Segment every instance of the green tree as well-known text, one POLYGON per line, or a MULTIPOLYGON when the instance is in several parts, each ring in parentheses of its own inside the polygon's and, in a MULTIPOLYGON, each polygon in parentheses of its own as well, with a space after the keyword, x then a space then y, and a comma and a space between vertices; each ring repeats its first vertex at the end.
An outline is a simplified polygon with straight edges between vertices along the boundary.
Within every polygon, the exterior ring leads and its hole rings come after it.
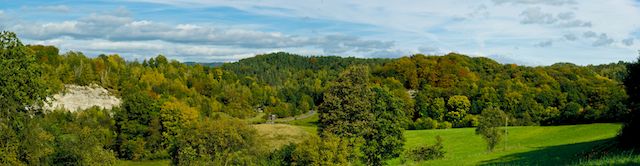
POLYGON ((0 66, 2 66, 2 70, 0 70, 0 164, 17 165, 23 164, 40 165, 44 158, 52 152, 49 142, 52 141, 52 136, 41 128, 36 121, 32 118, 43 103, 44 98, 48 95, 47 89, 42 78, 42 71, 39 65, 36 63, 34 55, 30 53, 26 47, 20 42, 15 33, 4 31, 0 33, 0 66))
POLYGON ((206 118, 191 124, 183 125, 180 130, 176 133, 176 138, 170 142, 170 147, 169 152, 172 159, 172 164, 179 165, 257 165, 259 160, 255 160, 258 154, 257 142, 257 135, 255 129, 247 124, 243 121, 236 119, 230 119, 218 117, 214 119, 210 118, 206 118))
POLYGON ((446 115, 446 120, 452 122, 455 126, 462 127, 461 121, 465 116, 470 109, 471 104, 470 103, 469 99, 465 96, 459 95, 455 95, 457 96, 451 96, 448 101, 447 103, 448 109, 448 111, 446 115))
POLYGON ((321 105, 319 111, 320 115, 319 126, 319 131, 320 135, 332 134, 346 139, 350 141, 350 145, 364 153, 361 157, 362 162, 371 165, 382 165, 384 160, 389 158, 396 157, 400 154, 404 143, 402 121, 405 117, 403 112, 404 104, 402 100, 392 95, 388 89, 377 87, 371 88, 368 84, 369 77, 368 68, 359 66, 351 67, 342 73, 338 81, 325 95, 324 101, 321 105))
POLYGON ((420 91, 416 97, 416 108, 421 118, 422 117, 428 117, 437 120, 442 121, 444 116, 446 112, 446 108, 444 99, 439 97, 437 98, 430 98, 427 94, 426 96, 426 91, 420 91))
POLYGON ((640 141, 640 133, 637 131, 640 131, 640 56, 637 61, 626 66, 628 75, 625 77, 624 82, 627 94, 629 95, 629 106, 631 109, 630 117, 626 120, 618 138, 619 138, 622 143, 636 147, 640 147, 639 139, 640 141))
POLYGON ((502 136, 506 131, 503 129, 498 128, 503 125, 506 119, 506 114, 501 110, 495 107, 491 107, 483 110, 481 114, 479 119, 479 123, 475 131, 476 134, 481 135, 483 139, 487 142, 487 148, 489 151, 493 151, 495 147, 499 144, 502 139, 502 136))
POLYGON ((369 82, 369 73, 368 68, 361 66, 354 67, 351 67, 341 74, 336 84, 331 87, 329 91, 325 93, 323 102, 318 110, 319 114, 319 122, 318 127, 319 135, 323 135, 325 133, 331 133, 340 137, 355 138, 362 135, 363 130, 361 129, 367 128, 373 117, 373 115, 369 113, 372 107, 370 102, 373 94, 368 84, 369 82))
POLYGON ((0 66, 2 66, 2 70, 0 70, 0 108, 2 112, 0 112, 1 117, 7 117, 18 111, 24 112, 28 110, 24 108, 32 108, 41 104, 44 98, 49 95, 42 79, 42 71, 40 66, 36 63, 34 55, 30 54, 28 50, 20 41, 13 32, 4 31, 0 33, 0 66))
POLYGON ((116 122, 115 127, 115 131, 117 134, 115 151, 120 158, 138 160, 142 159, 152 152, 156 152, 162 149, 152 149, 150 145, 157 145, 159 142, 147 142, 146 136, 149 136, 153 133, 160 133, 157 128, 150 127, 155 120, 156 124, 160 117, 160 107, 157 100, 148 95, 148 94, 136 89, 131 89, 129 93, 125 94, 123 98, 122 107, 114 110, 114 118, 116 122), (154 128, 157 131, 153 131, 154 128))
POLYGON ((373 90, 374 94, 373 107, 372 113, 375 119, 370 126, 371 130, 363 135, 365 141, 361 149, 364 154, 364 160, 367 165, 384 165, 384 160, 390 159, 398 156, 403 152, 402 148, 404 144, 405 140, 403 136, 403 131, 404 131, 401 120, 405 117, 403 110, 404 106, 404 101, 391 95, 388 89, 380 87, 374 87, 373 90))

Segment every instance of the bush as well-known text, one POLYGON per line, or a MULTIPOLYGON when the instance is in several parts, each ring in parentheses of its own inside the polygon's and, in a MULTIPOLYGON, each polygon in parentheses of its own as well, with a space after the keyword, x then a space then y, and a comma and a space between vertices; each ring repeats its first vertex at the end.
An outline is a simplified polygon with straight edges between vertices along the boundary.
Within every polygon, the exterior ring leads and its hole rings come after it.
POLYGON ((493 108, 488 108, 483 110, 479 120, 479 124, 475 131, 476 135, 481 135, 483 139, 487 142, 487 149, 491 152, 502 139, 502 137, 506 130, 500 128, 504 122, 506 115, 503 111, 497 108, 493 108))
POLYGON ((171 156, 172 164, 177 165, 257 165, 260 160, 256 160, 259 152, 256 147, 257 139, 257 135, 255 129, 243 121, 236 119, 219 118, 217 119, 206 118, 199 121, 196 121, 189 125, 183 125, 177 128, 175 136, 169 136, 169 133, 165 133, 170 143, 169 148, 169 153, 171 156))
POLYGON ((421 118, 417 119, 414 123, 414 129, 418 130, 429 129, 434 129, 438 127, 438 123, 437 121, 432 119, 433 118, 426 117, 428 118, 421 118))
POLYGON ((439 123, 438 128, 439 129, 447 129, 452 128, 452 123, 451 123, 447 121, 441 123, 439 123))
POLYGON ((440 136, 436 136, 436 144, 434 145, 424 145, 416 147, 411 149, 407 149, 403 155, 402 159, 404 163, 408 160, 417 161, 423 161, 437 159, 444 158, 444 154, 446 153, 443 148, 442 139, 440 136))
POLYGON ((478 118, 478 116, 477 115, 473 115, 469 114, 470 115, 465 116, 462 121, 462 127, 477 127, 479 123, 478 118))
POLYGON ((300 143, 296 144, 291 144, 284 146, 280 149, 275 151, 270 155, 269 160, 266 165, 350 165, 350 162, 348 158, 354 152, 350 150, 347 140, 338 137, 327 133, 324 138, 322 138, 316 136, 312 136, 300 143))

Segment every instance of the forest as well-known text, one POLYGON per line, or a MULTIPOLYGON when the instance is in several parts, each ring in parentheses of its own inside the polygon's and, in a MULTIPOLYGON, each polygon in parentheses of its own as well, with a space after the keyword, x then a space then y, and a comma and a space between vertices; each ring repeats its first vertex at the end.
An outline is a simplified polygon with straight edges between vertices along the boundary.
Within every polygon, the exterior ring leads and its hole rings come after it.
POLYGON ((303 56, 281 52, 264 54, 230 63, 216 64, 183 63, 160 55, 147 59, 124 59, 117 54, 88 56, 80 52, 61 52, 54 46, 24 45, 13 32, 2 32, 0 39, 0 100, 0 165, 114 165, 120 160, 170 160, 172 165, 385 165, 387 160, 402 156, 441 156, 438 144, 417 149, 403 149, 406 139, 402 136, 405 130, 439 129, 477 127, 477 132, 500 133, 492 128, 506 125, 490 123, 507 118, 507 126, 547 126, 598 123, 625 123, 620 136, 620 144, 632 148, 637 140, 638 95, 638 62, 620 62, 611 64, 582 66, 569 63, 558 63, 548 66, 524 66, 513 64, 502 64, 485 57, 475 57, 454 53, 441 56, 419 54, 393 59, 326 56, 303 56), (317 135, 273 150, 263 143, 251 125, 268 122, 268 114, 283 118, 305 114, 310 111, 318 111, 317 135), (52 94, 63 92, 65 84, 86 85, 100 85, 122 100, 122 106, 109 110, 96 107, 86 110, 71 112, 65 110, 45 111, 42 106, 52 94), (252 118, 261 120, 247 121, 252 118))

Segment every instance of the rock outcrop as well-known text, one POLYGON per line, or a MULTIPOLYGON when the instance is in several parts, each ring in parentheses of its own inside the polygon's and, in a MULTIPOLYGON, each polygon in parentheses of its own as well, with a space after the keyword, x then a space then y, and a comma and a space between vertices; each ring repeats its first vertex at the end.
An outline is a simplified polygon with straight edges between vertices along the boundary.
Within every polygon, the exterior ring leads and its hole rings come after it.
POLYGON ((45 110, 64 109, 74 112, 74 111, 83 110, 96 106, 100 107, 104 109, 111 109, 114 107, 118 107, 121 103, 120 99, 110 94, 106 89, 94 84, 89 86, 65 85, 65 89, 62 93, 54 95, 53 98, 49 98, 50 104, 45 104, 45 110))

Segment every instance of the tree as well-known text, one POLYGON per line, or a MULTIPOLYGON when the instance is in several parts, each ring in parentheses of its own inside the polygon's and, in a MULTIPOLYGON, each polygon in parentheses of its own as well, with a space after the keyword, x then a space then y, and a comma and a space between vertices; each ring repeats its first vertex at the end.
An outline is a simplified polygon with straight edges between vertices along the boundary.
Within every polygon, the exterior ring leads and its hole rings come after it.
POLYGON ((115 150, 120 158, 123 158, 137 160, 142 159, 149 153, 158 151, 161 149, 151 149, 148 145, 153 145, 158 143, 147 142, 148 140, 144 137, 152 135, 150 133, 159 133, 159 131, 154 131, 151 129, 158 129, 149 126, 154 122, 160 119, 160 107, 157 100, 155 100, 150 96, 148 94, 136 89, 130 89, 131 93, 127 93, 123 97, 122 107, 114 110, 114 118, 116 122, 115 127, 115 131, 117 134, 115 150))
POLYGON ((460 123, 461 121, 470 109, 471 105, 469 99, 465 96, 457 95, 449 98, 448 103, 447 101, 448 111, 446 117, 447 117, 447 121, 448 121, 452 122, 455 126, 459 126, 459 128, 462 124, 460 123))
POLYGON ((325 93, 323 102, 318 110, 319 114, 319 122, 318 127, 319 135, 323 135, 325 132, 334 134, 339 137, 355 138, 362 135, 363 128, 367 128, 374 116, 370 114, 371 106, 372 92, 368 85, 369 79, 369 73, 368 68, 361 66, 350 67, 350 68, 342 73, 341 74, 336 84, 331 87, 329 91, 325 93))
POLYGON ((444 99, 439 97, 437 98, 430 98, 426 96, 423 92, 420 92, 416 97, 416 108, 418 111, 421 117, 428 117, 437 120, 442 121, 444 116, 446 112, 446 108, 444 99))
POLYGON ((494 107, 489 107, 491 108, 484 109, 481 114, 479 119, 479 123, 475 131, 475 133, 482 136, 487 143, 487 150, 492 151, 501 140, 504 132, 505 134, 505 130, 498 128, 503 125, 506 119, 506 115, 503 111, 499 109, 494 107))
POLYGON ((28 49, 23 45, 13 32, 4 31, 0 33, 0 66, 3 68, 0 71, 0 165, 18 165, 22 164, 39 165, 44 158, 52 152, 49 143, 53 139, 50 134, 40 128, 37 122, 32 119, 36 112, 42 105, 44 99, 48 94, 47 89, 42 78, 42 71, 36 62, 34 55, 29 53, 28 49))
MULTIPOLYGON (((618 137, 623 144, 630 145, 636 147, 640 147, 638 140, 640 140, 640 123, 640 56, 637 61, 626 66, 628 74, 625 78, 623 82, 625 86, 627 94, 628 94, 629 108, 631 108, 630 118, 628 118, 624 124, 623 128, 621 129, 619 137, 618 137)), ((640 49, 639 52, 640 55, 640 49)))
POLYGON ((329 134, 338 136, 350 141, 350 145, 356 149, 360 149, 364 154, 360 157, 362 161, 368 165, 382 165, 384 160, 398 156, 401 152, 404 143, 402 121, 405 117, 403 112, 404 104, 402 100, 392 95, 389 90, 381 87, 377 87, 371 88, 368 84, 369 77, 368 68, 359 66, 351 67, 341 74, 337 84, 332 87, 324 96, 324 100, 319 109, 320 116, 318 131, 321 136, 329 134))
POLYGON ((196 121, 195 123, 181 126, 182 130, 177 131, 175 140, 171 141, 169 151, 172 160, 172 164, 177 165, 257 165, 257 144, 257 135, 255 129, 247 124, 243 121, 236 119, 230 119, 218 117, 216 119, 206 118, 200 121, 196 121))
POLYGON ((48 95, 46 87, 42 79, 42 71, 40 66, 36 63, 34 55, 29 54, 28 50, 20 41, 13 32, 4 31, 0 33, 0 66, 2 66, 2 70, 0 70, 0 108, 2 112, 0 112, 1 117, 7 117, 17 111, 28 111, 24 108, 32 108, 41 104, 44 98, 48 95))
POLYGON ((403 132, 402 121, 405 117, 403 110, 404 104, 401 99, 398 98, 391 95, 388 89, 380 87, 373 87, 374 97, 372 114, 374 114, 375 119, 372 123, 370 132, 366 132, 363 136, 365 141, 361 151, 364 153, 364 160, 367 165, 383 165, 385 160, 397 157, 402 153, 402 150, 405 140, 403 136, 403 132))
POLYGON ((116 161, 115 155, 112 150, 104 148, 112 145, 115 135, 111 129, 114 124, 108 111, 94 107, 89 109, 72 113, 61 110, 54 111, 47 114, 41 119, 42 123, 46 130, 50 131, 55 138, 55 152, 48 157, 49 163, 44 165, 113 165, 116 161))

